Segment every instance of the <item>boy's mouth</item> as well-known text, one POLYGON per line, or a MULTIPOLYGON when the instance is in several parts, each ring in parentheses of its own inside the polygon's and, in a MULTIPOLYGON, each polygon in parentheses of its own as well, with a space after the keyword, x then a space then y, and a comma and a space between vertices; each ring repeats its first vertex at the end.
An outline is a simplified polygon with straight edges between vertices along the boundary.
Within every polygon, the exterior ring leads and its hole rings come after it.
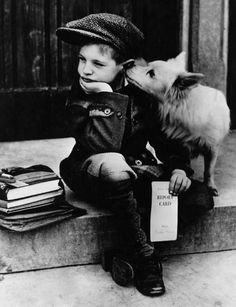
POLYGON ((81 79, 85 82, 89 83, 90 82, 95 82, 95 81, 87 78, 81 77, 81 79))

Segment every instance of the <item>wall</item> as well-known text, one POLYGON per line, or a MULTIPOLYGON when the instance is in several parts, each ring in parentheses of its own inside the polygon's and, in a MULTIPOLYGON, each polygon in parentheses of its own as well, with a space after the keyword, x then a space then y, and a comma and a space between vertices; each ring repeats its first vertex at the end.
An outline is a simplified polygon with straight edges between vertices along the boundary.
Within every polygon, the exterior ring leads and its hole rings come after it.
POLYGON ((226 93, 227 60, 228 40, 228 0, 195 0, 190 2, 190 34, 189 41, 190 63, 190 68, 195 72, 199 71, 205 74, 205 84, 218 88, 226 93))
MULTIPOLYGON (((80 18, 90 13, 107 12, 116 13, 124 16, 133 21, 144 32, 146 39, 144 54, 147 60, 166 59, 177 55, 180 50, 187 50, 189 69, 196 72, 201 72, 205 74, 205 84, 218 88, 226 93, 227 85, 228 27, 228 0, 118 0, 114 1, 106 0, 33 0, 0 0, 0 126, 0 141, 7 140, 12 140, 46 138, 67 136, 64 126, 64 115, 63 110, 69 87, 76 72, 77 54, 77 48, 64 43, 58 40, 55 34, 56 28, 70 20, 80 18)), ((231 108, 235 115, 234 92, 233 76, 229 88, 231 95, 231 108)), ((231 54, 235 53, 232 48, 234 31, 231 33, 231 54)), ((231 21, 231 28, 235 27, 231 21)), ((232 67, 235 62, 231 60, 232 67)), ((234 73, 231 68, 230 73, 234 73)))
POLYGON ((147 38, 145 52, 145 57, 149 60, 160 58, 168 58, 174 56, 179 52, 180 10, 181 0, 141 0, 137 1, 129 0, 119 0, 115 1, 103 0, 28 0, 21 1, 11 0, 0 0, 0 7, 0 123, 0 140, 9 140, 47 138, 66 136, 63 124, 64 119, 63 110, 67 92, 76 71, 77 55, 77 49, 58 40, 55 34, 56 28, 71 20, 80 18, 90 13, 107 12, 116 13, 124 16, 133 21, 143 31, 147 38))
POLYGON ((229 42, 228 63, 228 70, 227 89, 227 93, 228 103, 230 107, 231 110, 231 114, 232 128, 236 129, 236 74, 236 22, 236 4, 235 0, 230 0, 229 3, 229 42))

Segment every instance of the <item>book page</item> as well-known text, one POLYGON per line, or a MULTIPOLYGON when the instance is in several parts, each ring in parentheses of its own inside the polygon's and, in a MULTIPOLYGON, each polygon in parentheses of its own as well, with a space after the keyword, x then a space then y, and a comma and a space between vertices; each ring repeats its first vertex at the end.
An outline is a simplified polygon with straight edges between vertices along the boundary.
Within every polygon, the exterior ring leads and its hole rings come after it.
POLYGON ((151 208, 150 229, 150 238, 152 242, 165 241, 172 241, 177 239, 177 232, 178 210, 178 200, 177 196, 173 196, 169 194, 168 190, 169 186, 169 181, 156 181, 152 183, 152 204, 151 208))

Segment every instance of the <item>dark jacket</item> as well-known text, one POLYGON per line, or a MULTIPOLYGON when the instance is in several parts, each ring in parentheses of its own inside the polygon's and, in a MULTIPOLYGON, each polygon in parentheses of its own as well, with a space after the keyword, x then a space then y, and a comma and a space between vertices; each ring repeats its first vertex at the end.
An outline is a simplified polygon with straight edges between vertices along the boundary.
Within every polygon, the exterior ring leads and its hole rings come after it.
POLYGON ((154 148, 158 159, 162 161, 167 171, 170 172, 176 168, 185 170, 188 175, 192 174, 190 163, 189 153, 177 143, 171 142, 165 138, 161 130, 158 114, 157 102, 152 100, 147 94, 130 85, 127 86, 117 92, 102 92, 88 95, 83 92, 79 85, 78 78, 73 83, 69 99, 67 100, 66 111, 67 123, 71 135, 76 139, 76 144, 74 149, 78 154, 78 160, 82 162, 88 157, 93 154, 108 152, 118 152, 124 155, 128 164, 133 165, 137 162, 144 165, 155 164, 156 161, 146 147, 148 141, 154 148))

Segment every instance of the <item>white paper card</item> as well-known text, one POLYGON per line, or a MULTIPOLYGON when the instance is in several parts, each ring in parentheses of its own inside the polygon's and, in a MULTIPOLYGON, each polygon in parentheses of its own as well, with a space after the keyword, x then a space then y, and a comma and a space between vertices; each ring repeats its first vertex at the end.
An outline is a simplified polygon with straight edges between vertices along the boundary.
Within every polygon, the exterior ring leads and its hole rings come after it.
POLYGON ((152 204, 151 208, 150 229, 150 238, 152 242, 165 241, 173 241, 177 239, 177 232, 178 210, 178 197, 170 195, 168 191, 169 185, 169 181, 153 181, 152 184, 152 204))

